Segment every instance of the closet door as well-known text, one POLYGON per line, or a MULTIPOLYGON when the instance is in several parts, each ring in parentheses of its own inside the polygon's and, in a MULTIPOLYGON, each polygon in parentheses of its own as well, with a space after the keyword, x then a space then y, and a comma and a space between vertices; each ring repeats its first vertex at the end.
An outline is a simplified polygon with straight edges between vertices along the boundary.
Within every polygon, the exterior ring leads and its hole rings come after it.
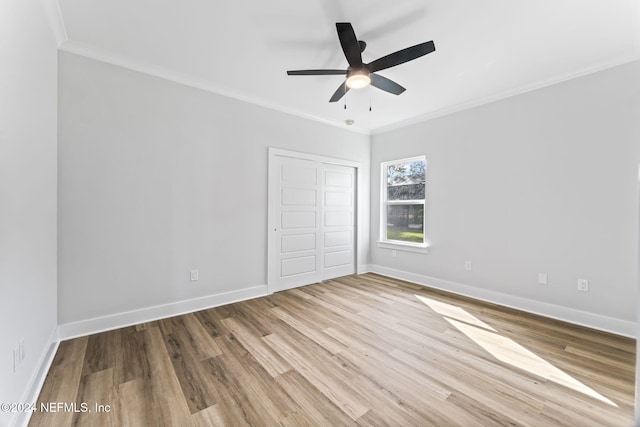
POLYGON ((313 283, 326 279, 355 273, 355 246, 354 242, 355 212, 355 168, 328 164, 316 161, 283 156, 274 156, 269 173, 270 198, 269 203, 273 218, 272 240, 273 244, 269 249, 272 253, 269 258, 274 264, 274 292, 313 283))
POLYGON ((355 270, 355 169, 351 167, 323 164, 322 169, 322 230, 323 236, 322 243, 322 279, 324 280, 356 273, 355 270))

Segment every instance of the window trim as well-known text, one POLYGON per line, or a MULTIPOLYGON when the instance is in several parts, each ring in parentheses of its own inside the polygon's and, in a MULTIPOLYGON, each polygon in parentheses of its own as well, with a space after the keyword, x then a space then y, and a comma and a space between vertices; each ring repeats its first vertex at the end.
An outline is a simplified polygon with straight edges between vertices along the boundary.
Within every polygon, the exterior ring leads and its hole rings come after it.
POLYGON ((380 209, 380 226, 379 235, 380 239, 377 242, 377 246, 381 248, 421 253, 428 253, 428 249, 429 245, 426 240, 425 228, 427 216, 423 215, 423 243, 406 242, 397 240, 391 240, 387 239, 387 210, 388 206, 414 205, 422 205, 424 210, 426 206, 426 174, 427 160, 425 155, 411 157, 383 162, 381 162, 380 209), (388 195, 387 188, 387 168, 392 165, 399 164, 410 163, 416 161, 425 161, 425 199, 411 200, 397 200, 391 201, 387 200, 388 195))

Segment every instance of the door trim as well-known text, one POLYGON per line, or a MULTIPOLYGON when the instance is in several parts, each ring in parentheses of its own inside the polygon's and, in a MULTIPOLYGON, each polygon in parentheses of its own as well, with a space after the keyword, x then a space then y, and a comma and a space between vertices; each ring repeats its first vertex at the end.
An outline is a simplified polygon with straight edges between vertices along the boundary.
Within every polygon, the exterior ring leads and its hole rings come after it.
POLYGON ((275 269, 274 264, 277 259, 274 249, 275 245, 274 239, 275 217, 277 194, 273 194, 273 189, 271 183, 271 172, 274 168, 276 156, 315 161, 320 163, 350 167, 354 168, 355 172, 355 188, 356 194, 354 207, 355 209, 354 216, 355 220, 354 235, 354 248, 356 273, 361 275, 360 258, 361 237, 359 215, 361 210, 360 205, 362 178, 361 173, 362 167, 360 162, 305 153, 269 147, 268 150, 268 177, 267 184, 268 188, 267 237, 267 288, 269 295, 275 291, 275 269))

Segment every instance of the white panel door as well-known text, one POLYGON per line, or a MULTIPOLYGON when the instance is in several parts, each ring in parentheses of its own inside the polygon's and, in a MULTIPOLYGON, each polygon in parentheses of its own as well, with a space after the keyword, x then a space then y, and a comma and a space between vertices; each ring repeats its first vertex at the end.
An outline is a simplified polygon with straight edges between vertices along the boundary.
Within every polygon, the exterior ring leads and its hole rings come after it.
POLYGON ((275 236, 275 265, 277 290, 281 290, 316 282, 321 280, 321 261, 318 251, 320 247, 319 236, 320 228, 321 164, 312 161, 276 156, 270 178, 270 185, 276 186, 271 193, 276 195, 275 218, 274 230, 275 236))
POLYGON ((274 292, 313 283, 323 280, 355 273, 355 168, 322 163, 317 161, 281 156, 274 156, 270 171, 269 183, 273 221, 273 246, 269 249, 274 252, 270 257, 273 267, 274 292))
POLYGON ((355 169, 351 167, 323 164, 322 169, 322 227, 323 238, 322 243, 322 279, 324 280, 347 275, 355 273, 355 246, 354 242, 355 222, 355 169))

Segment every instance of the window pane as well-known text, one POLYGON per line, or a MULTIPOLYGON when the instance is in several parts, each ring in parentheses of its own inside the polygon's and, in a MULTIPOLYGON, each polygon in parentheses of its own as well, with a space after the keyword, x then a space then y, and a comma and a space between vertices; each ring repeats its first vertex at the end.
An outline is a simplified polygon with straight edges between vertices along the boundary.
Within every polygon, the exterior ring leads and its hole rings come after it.
POLYGON ((410 162, 395 164, 387 166, 387 200, 423 200, 425 197, 425 175, 426 163, 424 159, 410 162))
POLYGON ((387 205, 387 240, 393 240, 417 243, 424 243, 424 233, 423 229, 424 205, 387 205))

